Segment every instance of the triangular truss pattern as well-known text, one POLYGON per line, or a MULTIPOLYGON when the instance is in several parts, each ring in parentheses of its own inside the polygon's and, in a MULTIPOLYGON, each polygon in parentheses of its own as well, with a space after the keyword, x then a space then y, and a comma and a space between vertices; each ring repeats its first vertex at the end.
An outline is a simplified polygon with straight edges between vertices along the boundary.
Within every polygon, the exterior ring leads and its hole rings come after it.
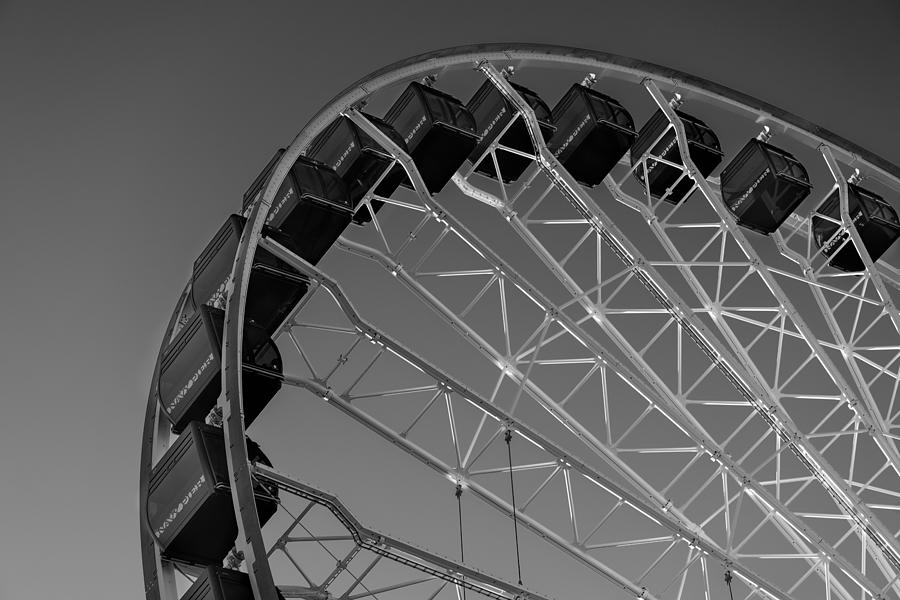
MULTIPOLYGON (((372 92, 363 87, 340 111, 395 159, 381 176, 400 166, 413 186, 382 198, 371 190, 362 200, 372 218, 369 226, 348 228, 320 269, 258 232, 261 201, 252 207, 253 234, 242 238, 236 266, 258 244, 309 277, 310 287, 280 336, 286 389, 276 400, 349 418, 385 444, 361 459, 378 471, 387 452, 397 453, 410 481, 453 502, 460 556, 455 560, 363 526, 336 497, 263 465, 247 465, 254 480, 280 489, 278 514, 253 536, 251 519, 240 518, 251 580, 270 596, 273 575, 282 596, 317 600, 413 599, 550 600, 543 581, 565 581, 570 568, 587 574, 590 595, 657 600, 701 597, 871 599, 900 598, 900 310, 900 271, 874 263, 847 212, 849 182, 829 147, 819 147, 842 203, 831 243, 853 246, 865 267, 858 273, 836 272, 813 241, 812 219, 795 217, 766 239, 741 228, 723 202, 716 181, 702 178, 689 153, 684 122, 651 78, 640 82, 664 117, 679 147, 680 163, 648 152, 620 162, 596 189, 579 185, 548 149, 533 110, 493 63, 478 59, 473 74, 490 82, 514 109, 505 130, 525 124, 533 153, 493 142, 438 195, 429 194, 412 158, 354 108, 372 92), (661 163, 681 176, 661 198, 650 195, 649 169, 661 163), (532 162, 519 177, 504 177, 502 160, 512 154, 532 162), (678 183, 690 183, 691 190, 675 205, 669 197, 678 183), (513 530, 519 585, 512 584, 510 550, 513 530), (491 161, 496 179, 474 171, 482 160, 491 161)), ((192 581, 193 567, 164 560, 151 544, 142 550, 160 589, 171 597, 177 571, 192 581)), ((241 369, 226 369, 226 440, 245 431, 238 417, 241 369)), ((145 436, 156 453, 171 438, 149 408, 145 436)), ((250 483, 235 485, 236 512, 253 505, 250 483)), ((242 444, 228 454, 233 478, 246 462, 242 444)), ((305 129, 287 152, 296 158, 314 127, 305 129)), ((399 485, 390 493, 434 497, 399 485)), ((428 531, 449 539, 446 523, 428 531)), ((239 272, 233 289, 246 294, 239 272)))
MULTIPOLYGON (((595 441, 593 459, 582 462, 541 435, 549 431, 552 439, 568 439, 584 448, 594 435, 559 419, 576 420, 562 410, 532 429, 514 415, 539 416, 529 405, 543 392, 536 382, 521 375, 521 365, 510 365, 500 372, 491 397, 481 397, 361 320, 338 286, 319 273, 319 280, 349 320, 344 330, 356 329, 356 337, 336 330, 334 335, 345 338, 345 348, 335 354, 336 370, 318 382, 309 371, 290 377, 288 381, 317 395, 442 474, 447 482, 462 482, 466 489, 497 509, 511 514, 502 448, 502 432, 509 428, 530 444, 528 451, 518 450, 512 468, 518 480, 517 514, 524 524, 572 559, 588 562, 600 574, 635 592, 646 586, 646 595, 671 591, 677 583, 659 574, 672 572, 672 561, 702 562, 711 556, 749 581, 748 594, 765 592, 772 597, 789 597, 783 592, 827 568, 810 546, 815 542, 773 511, 763 484, 748 485, 739 470, 710 460, 709 448, 699 448, 684 431, 644 399, 645 409, 634 415, 634 406, 641 398, 620 374, 604 365, 574 378, 568 405, 592 377, 608 380, 598 414, 606 414, 605 441, 595 441), (697 491, 685 498, 650 498, 653 487, 637 478, 633 468, 648 455, 675 457, 676 465, 655 486, 681 492, 684 484, 697 491), (794 556, 810 563, 809 573, 780 573, 780 589, 744 565, 748 562, 773 565, 772 558, 794 556), (660 546, 654 559, 625 560, 623 548, 660 546), (642 427, 657 428, 667 423, 668 433, 656 437, 656 446, 638 433, 642 427), (390 381, 379 381, 378 372, 390 372, 390 381), (382 369, 379 362, 393 357, 394 363, 382 369), (431 385, 422 382, 423 373, 434 377, 431 385), (771 538, 782 540, 774 555, 771 538), (410 397, 409 402, 394 402, 399 397, 410 397), (788 528, 797 538, 784 537, 788 528), (355 337, 370 340, 361 346, 355 337)), ((853 590, 856 573, 847 578, 839 572, 831 582, 853 590)), ((295 331, 301 332, 318 324, 306 321, 301 311, 295 331)), ((544 367, 570 367, 574 365, 552 360, 544 367)), ((551 329, 543 324, 538 331, 551 329)))
POLYGON ((280 488, 279 511, 269 531, 273 532, 266 551, 280 582, 295 580, 295 584, 281 584, 279 590, 283 596, 317 600, 336 598, 347 600, 403 598, 410 592, 419 598, 460 598, 464 594, 492 600, 547 600, 539 594, 364 526, 337 497, 263 465, 255 464, 253 474, 257 481, 280 488))
MULTIPOLYGON (((635 366, 635 379, 651 389, 653 400, 671 410, 666 418, 678 413, 683 428, 685 419, 691 423, 690 438, 705 431, 693 415, 691 406, 718 407, 745 410, 744 429, 765 416, 759 405, 745 398, 736 398, 733 390, 725 390, 729 378, 733 386, 736 372, 761 386, 767 399, 772 399, 777 411, 785 411, 783 398, 818 398, 823 406, 817 428, 797 432, 789 413, 778 414, 777 426, 768 421, 771 435, 763 434, 753 447, 740 455, 752 468, 753 473, 763 473, 768 469, 783 472, 787 463, 798 460, 809 468, 811 455, 832 468, 823 453, 839 447, 836 440, 848 436, 858 445, 865 436, 849 434, 851 418, 835 431, 832 440, 814 444, 804 436, 816 439, 827 437, 824 427, 833 424, 835 413, 853 405, 847 401, 849 386, 840 380, 827 390, 791 389, 800 380, 809 379, 821 384, 823 368, 828 359, 818 338, 810 339, 810 330, 790 307, 772 299, 771 280, 751 288, 749 284, 758 279, 761 265, 757 257, 746 257, 746 248, 734 242, 734 232, 710 220, 711 239, 696 250, 689 260, 673 251, 672 241, 665 237, 659 245, 668 255, 635 261, 619 247, 608 243, 609 227, 598 227, 596 215, 587 215, 576 210, 574 215, 559 213, 556 219, 522 203, 527 200, 524 191, 546 174, 534 167, 517 190, 509 190, 503 199, 495 197, 491 203, 520 236, 523 242, 536 252, 569 295, 569 301, 537 303, 544 311, 544 318, 529 329, 540 347, 545 344, 547 315, 570 317, 564 328, 568 336, 572 325, 585 338, 594 342, 587 347, 597 356, 597 349, 613 348, 605 353, 606 358, 619 359, 635 366), (692 300, 675 309, 688 310, 691 318, 687 327, 683 318, 672 318, 678 311, 663 303, 663 310, 645 305, 615 307, 614 301, 635 279, 649 292, 652 299, 682 297, 672 289, 690 290, 683 296, 692 300), (798 360, 775 360, 766 373, 757 371, 763 361, 753 361, 749 352, 769 353, 762 348, 773 346, 796 357, 797 339, 809 358, 798 360), (575 244, 555 254, 548 249, 554 239, 543 245, 541 228, 571 229, 580 226, 585 233, 565 236, 575 244), (589 288, 569 276, 578 270, 569 266, 578 256, 596 255, 594 284, 589 288), (647 337, 638 348, 631 344, 634 327, 628 326, 628 340, 620 333, 622 321, 639 314, 642 324, 648 328, 647 337), (702 375, 689 383, 664 381, 660 376, 667 370, 675 372, 674 378, 683 380, 685 372, 702 370, 702 375), (701 334, 700 354, 691 358, 685 350, 688 345, 696 355, 696 346, 681 343, 685 336, 697 340, 698 330, 701 334), (739 358, 734 358, 728 350, 721 353, 710 352, 710 348, 734 348, 736 340, 740 342, 739 358), (618 281, 608 298, 599 298, 609 280, 618 281), (685 394, 685 387, 695 393, 705 389, 711 397, 692 398, 685 394), (654 352, 669 359, 667 368, 652 362, 654 352), (726 324, 729 319, 754 332, 737 334, 738 327, 726 324), (672 367, 672 345, 680 357, 677 369, 672 367), (705 353, 708 366, 705 370, 695 367, 705 353), (732 368, 724 369, 725 379, 713 366, 721 367, 723 363, 732 368), (665 276, 660 273, 670 270, 678 271, 675 276, 665 276), (594 246, 594 253, 585 251, 590 244, 594 246), (648 271, 660 279, 647 278, 648 271), (713 288, 717 302, 711 302, 713 288), (703 269, 715 274, 699 274, 703 269), (659 282, 666 284, 663 294, 659 282), (521 217, 511 207, 517 202, 516 208, 521 217), (675 281, 668 285, 666 277, 675 281), (723 395, 735 399, 722 400, 723 395), (743 257, 734 254, 743 251, 743 257)), ((491 296, 490 289, 514 271, 501 261, 492 260, 488 246, 479 243, 478 237, 453 221, 446 208, 421 192, 417 199, 421 204, 417 212, 424 215, 416 237, 428 227, 429 218, 441 228, 428 252, 433 254, 445 237, 462 237, 475 254, 484 257, 487 264, 484 269, 469 269, 467 273, 445 271, 446 276, 482 276, 485 280, 477 295, 472 297, 472 304, 482 303, 491 296)), ((478 348, 499 348, 491 358, 503 372, 517 376, 521 391, 510 402, 514 409, 522 396, 541 395, 533 389, 543 390, 531 381, 548 367, 573 369, 577 364, 589 365, 576 379, 590 382, 590 356, 570 356, 565 359, 541 360, 536 351, 521 370, 513 359, 508 333, 501 343, 486 336, 472 335, 479 328, 473 327, 465 336, 475 340, 478 348)), ((410 264, 409 258, 386 251, 349 242, 344 243, 345 248, 379 262, 394 273, 403 272, 409 279, 418 271, 402 267, 403 263, 410 264)), ((867 550, 881 567, 882 584, 874 583, 871 588, 874 594, 893 578, 890 562, 890 540, 885 544, 886 536, 869 528, 867 533, 882 544, 869 544, 867 550)), ((826 487, 819 492, 819 501, 836 515, 847 514, 846 494, 833 499, 833 491, 826 487)), ((536 200, 536 204, 549 203, 548 199, 561 196, 566 202, 558 204, 572 208, 571 189, 560 192, 558 182, 551 180, 536 200)), ((455 314, 422 284, 417 295, 446 313, 455 314)), ((879 510, 888 505, 871 502, 869 507, 851 491, 850 496, 863 511, 879 510)), ((534 301, 536 288, 523 278, 519 278, 524 295, 534 301)), ((499 322, 506 324, 506 330, 522 330, 519 326, 509 327, 508 308, 501 306, 499 322)), ((873 490, 874 478, 869 473, 868 483, 859 482, 856 488, 862 494, 873 490)), ((559 422, 572 434, 572 425, 581 423, 566 413, 559 422)), ((856 575, 861 573, 858 560, 851 561, 834 551, 856 575)), ((573 436, 594 446, 598 440, 576 430, 573 436)), ((825 380, 842 377, 839 370, 826 370, 825 380)), ((806 480, 804 490, 817 483, 821 486, 823 480, 813 477, 806 480)), ((853 535, 859 535, 859 523, 847 523, 847 530, 854 530, 853 535)), ((740 429, 725 441, 737 445, 735 438, 741 438, 740 429)), ((836 543, 845 543, 846 534, 829 538, 836 543)), ((890 469, 881 469, 874 477, 889 475, 890 469)), ((423 271, 424 276, 438 277, 438 271, 423 271)), ((413 244, 408 241, 398 243, 408 251, 413 244)), ((731 458, 729 448, 722 447, 722 455, 731 458)), ((398 149, 393 149, 401 162, 405 158, 398 149)), ((447 320, 460 331, 455 318, 447 320)), ((412 263, 420 266, 428 255, 412 263)), ((505 291, 497 294, 504 305, 505 291)), ((636 418, 638 428, 644 416, 636 418)), ((777 482, 776 489, 781 490, 781 478, 777 482)), ((467 185, 459 185, 462 191, 467 192, 467 185)), ((877 519, 870 511, 866 518, 877 519)), ((547 394, 542 406, 547 410, 547 394)), ((891 507, 880 512, 891 514, 891 507)), ((473 185, 467 181, 470 193, 473 185)))

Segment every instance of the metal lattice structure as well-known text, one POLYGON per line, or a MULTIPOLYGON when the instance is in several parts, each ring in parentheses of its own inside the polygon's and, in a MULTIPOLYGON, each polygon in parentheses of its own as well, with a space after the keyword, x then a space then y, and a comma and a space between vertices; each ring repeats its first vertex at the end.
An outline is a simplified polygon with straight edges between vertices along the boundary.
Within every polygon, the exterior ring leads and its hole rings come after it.
MULTIPOLYGON (((895 304, 900 277, 886 258, 874 264, 848 210, 848 179, 854 169, 887 196, 900 193, 900 169, 786 112, 709 82, 654 65, 601 53, 551 47, 492 45, 447 50, 393 64, 347 89, 311 120, 281 157, 247 216, 228 290, 223 353, 223 422, 238 540, 256 597, 356 598, 482 596, 501 599, 566 597, 555 580, 528 576, 540 561, 549 571, 571 564, 602 594, 614 598, 679 599, 690 597, 873 599, 900 597, 900 315, 895 304), (335 497, 286 474, 294 468, 273 456, 274 468, 250 463, 244 444, 241 353, 245 307, 254 254, 265 249, 305 276, 310 289, 282 327, 278 343, 285 357, 283 396, 296 420, 310 401, 336 409, 356 431, 369 431, 397 455, 405 477, 482 507, 506 530, 522 529, 519 584, 509 568, 518 559, 520 540, 483 565, 441 555, 362 526, 335 497), (291 166, 326 125, 342 114, 378 143, 408 175, 410 187, 385 198, 370 191, 363 200, 373 222, 347 229, 321 264, 312 264, 262 232, 274 199, 291 166), (412 157, 361 113, 396 95, 400 85, 428 75, 455 91, 491 82, 516 111, 504 130, 524 121, 534 153, 491 143, 486 154, 499 174, 504 152, 528 159, 526 172, 510 183, 480 175, 466 162, 440 193, 431 194, 412 157), (663 113, 678 141, 681 163, 648 152, 618 164, 597 188, 581 186, 547 147, 534 111, 509 81, 519 81, 576 82, 589 72, 598 74, 596 87, 610 86, 663 113), (812 200, 769 237, 746 230, 723 202, 717 177, 703 178, 691 157, 685 128, 675 109, 681 101, 696 114, 710 113, 732 140, 743 140, 766 125, 808 164, 819 156, 812 200), (810 214, 834 188, 841 196, 841 217, 831 242, 856 248, 866 269, 850 273, 836 270, 815 243, 810 214), (633 177, 653 164, 666 164, 692 185, 691 197, 673 206, 633 177), (262 529, 252 497, 259 482, 280 487, 279 513, 262 529), (325 508, 344 530, 338 534, 298 530, 313 507, 325 508), (321 560, 290 548, 307 544, 325 553, 321 577, 314 574, 321 560)), ((146 597, 170 600, 196 575, 191 566, 168 560, 142 523, 146 597)), ((142 516, 151 469, 173 439, 159 410, 155 388, 148 401, 142 457, 142 516)), ((466 552, 491 535, 468 527, 466 552)), ((356 510, 367 498, 341 498, 356 510)), ((738 144, 725 144, 726 161, 738 144)), ((361 455, 358 469, 372 468, 361 455)))

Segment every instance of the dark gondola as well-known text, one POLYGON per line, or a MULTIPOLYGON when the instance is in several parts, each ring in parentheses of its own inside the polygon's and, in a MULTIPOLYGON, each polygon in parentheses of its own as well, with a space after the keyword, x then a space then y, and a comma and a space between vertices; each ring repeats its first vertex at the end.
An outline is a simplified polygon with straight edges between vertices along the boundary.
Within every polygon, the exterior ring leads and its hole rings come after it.
MULTIPOLYGON (((354 209, 344 182, 331 168, 303 156, 295 162, 278 191, 269 210, 262 235, 280 243, 308 262, 316 264, 349 224, 354 209)), ((306 277, 262 248, 256 248, 245 311, 245 321, 260 325, 272 336, 306 292, 308 285, 306 277)), ((232 214, 194 264, 191 298, 194 309, 205 304, 224 306, 225 287, 231 272, 239 240, 247 218, 232 214)), ((275 156, 244 197, 244 211, 258 197, 280 155, 275 156)))
POLYGON ((300 157, 289 172, 273 201, 266 220, 267 227, 279 233, 283 244, 309 263, 316 265, 349 224, 353 215, 354 207, 345 183, 332 168, 311 159, 300 157))
MULTIPOLYGON (((219 565, 234 545, 238 531, 230 490, 224 436, 221 429, 193 421, 154 468, 150 478, 146 516, 153 535, 157 540, 165 558, 202 565, 219 565)), ((277 491, 259 484, 255 489, 256 505, 261 525, 265 524, 277 509, 277 491)), ((247 440, 249 459, 271 466, 269 461, 256 444, 247 440)))
MULTIPOLYGON (((334 169, 318 161, 300 156, 287 174, 274 198, 266 220, 267 229, 264 235, 273 230, 283 235, 275 239, 292 249, 307 262, 316 264, 348 225, 355 207, 347 185, 334 169)), ((245 196, 245 210, 258 193, 258 189, 256 193, 249 191, 245 196)), ((265 180, 259 186, 265 185, 265 180)))
MULTIPOLYGON (((382 177, 394 161, 393 156, 348 118, 341 116, 333 122, 312 141, 306 154, 311 158, 327 165, 335 171, 346 183, 350 199, 356 211, 352 220, 359 225, 372 220, 368 208, 358 205, 380 178, 382 178, 374 193, 383 197, 390 197, 401 183, 407 180, 405 172, 400 164, 396 164, 382 177)), ((402 136, 383 120, 371 115, 363 114, 369 120, 395 144, 407 152, 407 148, 402 136)), ((384 203, 374 199, 371 206, 377 214, 384 203)))
MULTIPOLYGON (((638 162, 649 149, 650 154, 679 165, 683 164, 675 130, 669 127, 670 123, 664 112, 659 109, 641 129, 631 150, 631 163, 633 167, 638 162)), ((677 204, 684 200, 693 188, 695 182, 686 175, 679 180, 683 173, 682 169, 648 158, 646 162, 646 174, 643 166, 635 168, 634 175, 642 185, 647 181, 650 193, 653 198, 663 198, 671 204, 677 204)), ((680 111, 675 111, 683 123, 688 143, 689 155, 703 177, 709 176, 722 160, 723 155, 719 141, 714 132, 703 122, 695 117, 680 111)))
MULTIPOLYGON (((221 391, 221 355, 224 320, 224 311, 204 305, 182 329, 171 345, 167 348, 160 365, 158 385, 159 402, 175 433, 180 433, 192 420, 202 420, 215 405, 221 391)), ((278 348, 262 328, 252 323, 246 323, 243 337, 243 378, 244 419, 246 426, 250 424, 280 389, 282 381, 282 362, 278 348)))
POLYGON ((429 192, 433 194, 440 192, 471 153, 478 141, 474 118, 462 103, 453 96, 417 82, 411 82, 385 115, 384 120, 401 135, 429 192))
MULTIPOLYGON (((491 156, 485 156, 483 160, 478 161, 513 118, 517 111, 514 105, 506 99, 493 83, 486 81, 475 93, 465 107, 473 114, 481 140, 468 158, 476 164, 475 171, 488 177, 497 178, 497 171, 491 156)), ((549 107, 535 92, 521 85, 510 81, 510 85, 518 92, 535 113, 544 142, 548 141, 555 131, 549 107)), ((533 155, 535 151, 524 119, 520 117, 503 134, 499 143, 510 148, 533 155)), ((519 178, 532 161, 525 157, 501 150, 497 150, 496 155, 503 181, 509 183, 519 178)))
MULTIPOLYGON (((880 196, 851 183, 848 187, 848 212, 873 262, 877 261, 900 236, 900 220, 895 209, 880 196)), ((841 222, 839 188, 835 189, 812 216, 812 224, 815 243, 829 259, 829 264, 838 269, 848 272, 862 271, 865 267, 858 251, 846 232, 835 236, 840 228, 839 224, 822 218, 816 215, 824 215, 841 222)))
POLYGON ((552 120, 557 129, 547 146, 572 176, 580 183, 589 187, 598 185, 630 148, 636 137, 633 119, 617 100, 593 90, 582 84, 574 84, 552 110, 552 120))
POLYGON ((723 201, 742 226, 767 235, 777 230, 780 226, 809 194, 812 188, 807 171, 791 154, 759 139, 752 139, 723 170, 720 178, 723 201))
MULTIPOLYGON (((245 321, 259 326, 272 335, 307 291, 308 283, 307 278, 262 248, 257 248, 254 258, 245 311, 245 321)), ((246 218, 238 215, 231 215, 194 263, 191 287, 191 304, 194 311, 205 305, 224 308, 227 283, 231 273, 240 238, 246 223, 246 218)), ((292 239, 268 226, 262 233, 288 247, 292 247, 292 239)))

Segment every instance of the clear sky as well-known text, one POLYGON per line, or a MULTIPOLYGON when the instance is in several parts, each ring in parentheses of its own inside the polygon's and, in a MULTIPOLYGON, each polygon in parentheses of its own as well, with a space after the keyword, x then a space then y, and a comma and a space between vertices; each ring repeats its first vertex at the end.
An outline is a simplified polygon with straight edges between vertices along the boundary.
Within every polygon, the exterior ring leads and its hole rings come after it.
POLYGON ((640 58, 705 77, 770 102, 832 130, 895 163, 900 163, 897 62, 900 58, 900 5, 891 0, 846 2, 781 1, 583 2, 297 2, 4 2, 0 1, 0 263, 2 298, 0 360, 0 600, 41 597, 101 600, 141 596, 137 509, 139 438, 148 386, 162 330, 192 262, 276 147, 285 145, 323 103, 356 79, 395 60, 442 47, 488 41, 541 42, 589 48, 640 58))

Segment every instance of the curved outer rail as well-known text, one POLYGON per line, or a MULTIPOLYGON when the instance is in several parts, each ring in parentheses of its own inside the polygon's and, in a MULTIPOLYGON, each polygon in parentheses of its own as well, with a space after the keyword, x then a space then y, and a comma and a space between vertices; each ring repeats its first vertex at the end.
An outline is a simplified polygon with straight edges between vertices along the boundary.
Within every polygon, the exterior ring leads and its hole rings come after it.
POLYGON ((159 365, 168 342, 179 319, 182 306, 191 288, 186 287, 182 292, 165 330, 164 340, 159 349, 151 381, 151 387, 147 403, 142 434, 141 455, 139 470, 139 511, 141 551, 143 567, 145 597, 149 600, 167 600, 176 596, 172 567, 162 565, 156 546, 156 542, 147 519, 147 507, 149 480, 155 461, 169 443, 169 432, 165 417, 160 413, 156 383, 159 372, 159 365))
POLYGON ((282 157, 273 174, 261 200, 253 206, 240 240, 227 294, 223 342, 223 376, 224 401, 220 398, 223 414, 223 428, 233 504, 238 527, 238 548, 242 547, 255 596, 260 599, 277 600, 277 591, 267 558, 261 534, 245 439, 242 391, 242 358, 244 314, 251 271, 257 244, 275 193, 295 161, 288 162, 282 157), (273 182, 277 180, 279 184, 273 188, 273 182))
MULTIPOLYGON (((244 230, 233 272, 231 293, 227 304, 223 375, 225 427, 235 509, 239 522, 241 543, 249 544, 245 550, 256 595, 260 598, 274 598, 275 590, 263 555, 258 553, 259 527, 254 502, 241 501, 252 497, 252 487, 243 443, 234 444, 230 441, 244 436, 241 414, 239 353, 242 331, 236 324, 242 323, 249 273, 262 225, 274 197, 290 167, 313 138, 336 117, 377 90, 398 82, 415 78, 446 68, 456 67, 482 60, 505 61, 528 60, 604 71, 609 74, 641 80, 647 77, 666 82, 681 91, 722 103, 753 116, 763 115, 765 122, 775 124, 788 134, 813 147, 825 143, 831 148, 835 156, 849 164, 867 169, 867 176, 876 178, 894 189, 900 189, 900 168, 865 150, 852 142, 777 107, 709 81, 654 64, 602 52, 536 44, 483 44, 446 49, 417 56, 390 65, 362 79, 339 94, 311 119, 286 150, 270 178, 259 202, 255 204, 250 215, 250 226, 244 230)), ((154 443, 169 432, 156 431, 155 393, 151 391, 144 428, 141 469, 141 507, 145 507, 147 477, 152 466, 154 443)), ((145 553, 145 589, 148 598, 171 597, 171 588, 161 592, 159 584, 160 571, 149 563, 159 564, 159 556, 151 537, 145 553)), ((146 542, 149 532, 142 516, 142 541, 146 542)))

